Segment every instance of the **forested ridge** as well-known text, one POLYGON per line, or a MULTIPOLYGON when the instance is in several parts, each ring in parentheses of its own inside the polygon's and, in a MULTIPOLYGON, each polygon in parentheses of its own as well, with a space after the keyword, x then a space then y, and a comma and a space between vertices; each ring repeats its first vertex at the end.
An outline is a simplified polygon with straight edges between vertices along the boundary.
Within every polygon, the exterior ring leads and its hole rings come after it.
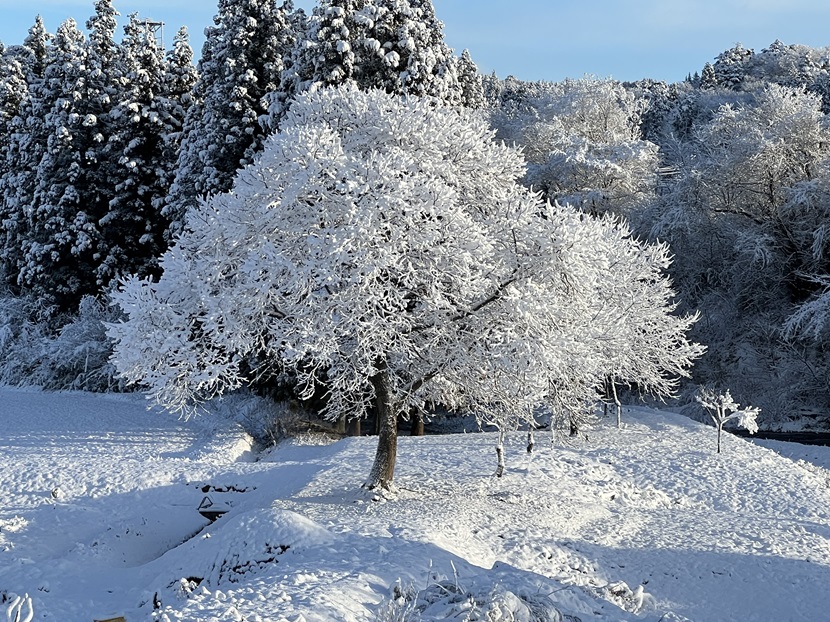
POLYGON ((827 427, 830 408, 830 356, 825 347, 830 291, 830 123, 830 50, 776 42, 758 52, 736 45, 674 85, 646 79, 630 84, 591 76, 552 83, 480 75, 469 52, 457 55, 446 43, 430 0, 321 0, 310 15, 275 0, 221 0, 197 64, 183 28, 169 50, 161 49, 144 19, 130 15, 119 34, 112 0, 97 0, 84 32, 70 19, 50 35, 38 17, 24 42, 0 49, 0 382, 103 391, 128 389, 124 377, 169 399, 191 402, 246 385, 293 390, 311 400, 326 385, 328 411, 339 418, 372 406, 381 368, 392 370, 391 387, 407 397, 394 407, 414 411, 437 404, 480 411, 506 409, 515 423, 541 399, 556 402, 577 422, 576 406, 601 387, 666 397, 676 395, 692 409, 699 386, 713 387, 761 408, 761 425, 827 427), (168 319, 183 340, 152 364, 122 350, 115 358, 106 326, 131 326, 115 335, 123 343, 141 341, 136 311, 168 319), (273 328, 292 303, 340 320, 357 308, 350 331, 372 315, 388 330, 364 347, 320 323, 273 328), (254 290, 274 304, 233 319, 258 340, 240 346, 224 308, 206 303, 213 296, 255 297, 254 290), (405 250, 393 257, 354 242, 368 231, 405 250), (257 231, 242 231, 235 213, 281 234, 265 243, 257 231), (484 339, 474 364, 468 364, 469 345, 459 335, 484 339), (176 307, 170 298, 187 290, 202 304, 176 307), (389 114, 418 120, 413 129, 384 124, 389 114), (412 188, 397 168, 402 161, 423 185, 412 188), (279 206, 279 218, 257 211, 256 200, 279 206), (395 192, 413 197, 411 214, 394 200, 395 192), (202 264, 207 247, 229 259, 202 264), (256 272, 251 248, 272 263, 256 272), (557 355, 537 344, 557 334, 557 355), (447 230, 449 217, 468 223, 467 229, 447 230), (530 386, 531 397, 512 392, 516 381, 530 386), (348 371, 335 357, 351 347, 348 371), (329 245, 308 251, 306 241, 313 237, 329 245), (481 238, 477 247, 464 246, 464 235, 481 238), (380 167, 364 171, 358 163, 373 159, 380 167), (491 390, 489 397, 471 389, 477 382, 491 390), (303 243, 280 245, 301 231, 303 243), (356 196, 376 201, 366 211, 356 196), (374 347, 388 338, 382 357, 374 347), (248 282, 229 282, 244 272, 248 282))

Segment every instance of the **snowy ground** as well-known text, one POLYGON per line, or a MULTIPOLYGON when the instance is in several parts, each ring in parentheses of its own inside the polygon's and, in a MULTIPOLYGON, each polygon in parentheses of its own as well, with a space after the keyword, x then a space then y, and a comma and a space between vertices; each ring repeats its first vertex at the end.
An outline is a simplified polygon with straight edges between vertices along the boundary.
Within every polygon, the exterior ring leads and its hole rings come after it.
POLYGON ((822 621, 830 618, 830 449, 725 437, 725 454, 715 455, 715 430, 673 414, 627 408, 622 429, 600 424, 579 442, 551 446, 549 438, 537 436, 537 450, 528 457, 523 434, 509 436, 507 476, 495 480, 494 434, 467 434, 401 439, 397 477, 399 497, 375 502, 359 490, 373 456, 374 438, 349 439, 329 445, 286 443, 254 462, 249 440, 234 424, 214 416, 185 423, 145 408, 141 397, 43 393, 0 388, 0 622, 36 620, 83 622, 122 615, 128 620, 195 621, 503 620, 660 621, 822 621), (195 510, 206 495, 231 510, 212 525, 195 510))

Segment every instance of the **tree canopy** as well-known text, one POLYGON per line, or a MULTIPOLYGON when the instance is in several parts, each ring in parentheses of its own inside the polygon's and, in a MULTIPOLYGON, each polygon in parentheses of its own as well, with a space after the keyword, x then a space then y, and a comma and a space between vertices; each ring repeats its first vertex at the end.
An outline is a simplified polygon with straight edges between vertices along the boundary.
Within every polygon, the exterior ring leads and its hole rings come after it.
POLYGON ((507 428, 533 419, 534 409, 545 405, 563 415, 586 408, 607 375, 614 374, 665 394, 671 390, 670 376, 684 374, 701 349, 684 338, 694 318, 672 315, 671 289, 663 271, 668 262, 666 248, 633 242, 627 228, 611 217, 595 219, 569 207, 547 204, 519 183, 525 167, 519 151, 496 141, 483 115, 443 105, 438 99, 394 96, 378 90, 363 92, 351 85, 301 94, 256 161, 240 172, 231 191, 213 196, 190 213, 184 233, 160 261, 164 272, 158 281, 131 277, 114 297, 129 319, 109 327, 116 344, 114 360, 128 381, 146 384, 157 401, 176 411, 249 382, 251 360, 292 369, 306 398, 321 384, 327 392, 326 414, 332 418, 361 416, 371 407, 382 417, 379 451, 368 485, 390 487, 394 466, 394 432, 398 416, 433 403, 476 413, 481 420, 507 428), (621 356, 620 349, 645 347, 664 353, 657 356, 621 356))

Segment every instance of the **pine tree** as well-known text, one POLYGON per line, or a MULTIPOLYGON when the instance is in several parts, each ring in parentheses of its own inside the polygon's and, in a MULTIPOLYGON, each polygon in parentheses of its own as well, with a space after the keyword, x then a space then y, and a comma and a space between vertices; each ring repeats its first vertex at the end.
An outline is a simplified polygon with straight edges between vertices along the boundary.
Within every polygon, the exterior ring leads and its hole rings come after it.
POLYGON ((354 79, 355 68, 360 42, 365 39, 366 27, 375 16, 376 7, 368 0, 321 0, 313 11, 302 39, 293 51, 289 70, 284 78, 284 87, 290 97, 304 91, 342 83, 354 79))
POLYGON ((26 63, 29 70, 27 77, 27 82, 32 83, 36 79, 42 78, 44 73, 49 43, 52 37, 46 30, 41 16, 38 14, 34 25, 30 29, 22 47, 30 56, 30 62, 26 63))
POLYGON ((704 66, 700 78, 700 88, 706 90, 717 88, 718 84, 717 76, 714 68, 711 63, 706 62, 704 66))
MULTIPOLYGON (((163 165, 161 173, 164 177, 163 187, 167 189, 164 196, 160 197, 156 208, 168 227, 165 236, 168 242, 172 232, 170 228, 168 200, 167 196, 176 179, 177 169, 185 135, 186 124, 190 109, 195 106, 194 89, 198 80, 198 72, 193 63, 194 55, 190 42, 187 28, 182 26, 175 36, 172 49, 167 54, 165 75, 162 91, 157 99, 162 123, 164 127, 161 158, 163 165)), ((181 223, 175 222, 177 230, 181 223)))
MULTIPOLYGON (((9 148, 10 138, 13 128, 13 121, 19 115, 21 107, 27 96, 28 90, 22 65, 16 57, 5 49, 2 43, 0 43, 0 154, 6 154, 9 148)), ((0 156, 0 177, 6 171, 6 164, 0 156)))
POLYGON ((421 96, 434 96, 451 105, 462 104, 463 92, 458 77, 457 60, 453 55, 451 49, 445 44, 443 34, 443 24, 438 20, 431 0, 378 0, 381 7, 388 7, 390 16, 394 25, 390 30, 393 34, 391 41, 387 41, 384 46, 392 43, 391 51, 400 57, 399 67, 400 71, 399 78, 403 92, 421 96))
POLYGON ((39 98, 45 96, 44 84, 45 58, 52 35, 45 31, 42 19, 38 16, 23 45, 8 49, 5 56, 10 78, 8 85, 15 84, 12 88, 18 92, 14 95, 8 94, 18 103, 16 113, 7 120, 7 133, 4 148, 0 155, 0 248, 0 261, 6 286, 17 287, 19 283, 19 273, 23 263, 23 248, 29 228, 29 220, 37 178, 36 171, 45 149, 47 130, 44 123, 45 109, 40 105, 39 98), (13 66, 16 62, 19 66, 19 71, 13 66))
POLYGON ((753 50, 744 48, 739 42, 732 48, 721 53, 717 58, 713 66, 717 84, 725 88, 736 90, 740 89, 746 75, 747 63, 753 58, 754 54, 753 50))
POLYGON ((101 231, 102 221, 108 213, 113 180, 117 179, 117 173, 108 157, 107 144, 111 131, 111 112, 124 87, 119 47, 114 40, 117 13, 109 0, 96 0, 94 14, 86 24, 90 33, 88 42, 71 19, 61 26, 46 62, 45 79, 37 104, 44 119, 47 137, 46 150, 36 169, 36 184, 32 200, 28 231, 23 246, 24 257, 18 281, 37 295, 56 304, 60 310, 74 310, 83 295, 96 294, 108 281, 107 269, 101 270, 101 262, 108 259, 108 250, 101 231))
POLYGON ((164 52, 157 45, 146 25, 132 13, 124 30, 123 47, 125 93, 112 112, 110 137, 107 145, 108 161, 117 165, 111 178, 113 193, 108 205, 108 211, 99 221, 101 228, 101 243, 97 273, 97 281, 104 284, 125 273, 146 274, 163 250, 163 236, 167 225, 159 212, 161 200, 166 194, 168 178, 167 172, 174 163, 164 160, 166 138, 171 132, 170 117, 159 98, 164 92, 166 78, 164 52))
POLYGON ((13 187, 17 175, 16 164, 16 136, 21 120, 21 110, 28 97, 28 90, 22 65, 15 56, 3 49, 0 53, 0 283, 16 278, 17 250, 19 243, 18 237, 22 223, 22 213, 17 203, 7 203, 4 199, 4 189, 7 184, 13 187))
POLYGON ((172 221, 171 234, 176 234, 187 209, 197 204, 200 197, 223 191, 230 187, 235 172, 248 163, 260 148, 265 132, 259 120, 267 111, 263 102, 265 94, 278 89, 286 58, 296 42, 291 17, 294 5, 290 0, 278 7, 275 0, 220 0, 218 13, 214 18, 214 26, 206 31, 207 36, 199 66, 200 78, 194 89, 196 100, 188 112, 175 179, 165 214, 172 221))
POLYGON ((483 108, 486 104, 484 96, 483 80, 476 65, 472 59, 468 50, 464 49, 461 56, 458 61, 458 78, 462 93, 462 101, 463 105, 469 108, 483 108))
POLYGON ((88 137, 98 124, 95 115, 85 115, 80 107, 89 101, 86 97, 86 42, 74 20, 69 19, 60 26, 51 47, 45 70, 45 79, 34 101, 34 117, 43 119, 46 138, 46 150, 36 168, 36 180, 31 203, 25 207, 29 227, 22 245, 23 263, 20 267, 19 281, 36 295, 65 308, 71 307, 81 293, 91 293, 90 276, 94 271, 90 260, 96 246, 97 230, 96 220, 85 200, 85 190, 89 187, 87 153, 88 137))
MULTIPOLYGON (((284 80, 287 99, 303 91, 350 82, 362 89, 378 88, 392 94, 408 94, 437 97, 450 104, 462 104, 464 96, 459 78, 459 63, 443 40, 443 24, 437 20, 431 0, 322 0, 313 12, 303 41, 297 47, 288 73, 284 80)), ((286 107, 271 108, 271 125, 276 126, 286 107)))

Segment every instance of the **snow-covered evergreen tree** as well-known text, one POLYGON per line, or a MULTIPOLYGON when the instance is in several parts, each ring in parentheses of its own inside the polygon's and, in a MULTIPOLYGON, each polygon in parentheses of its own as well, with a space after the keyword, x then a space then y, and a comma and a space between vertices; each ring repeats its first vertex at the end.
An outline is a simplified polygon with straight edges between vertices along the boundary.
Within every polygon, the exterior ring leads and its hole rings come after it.
MULTIPOLYGON (((662 272, 666 250, 645 251, 612 219, 590 219, 576 209, 546 204, 519 183, 525 165, 518 150, 494 141, 486 118, 463 109, 442 106, 436 98, 403 98, 350 85, 300 95, 256 162, 240 172, 232 191, 214 196, 189 214, 186 230, 162 259, 163 274, 159 281, 129 278, 115 298, 130 319, 109 328, 117 343, 114 361, 128 381, 145 384, 157 401, 176 411, 246 383, 252 358, 296 371, 304 397, 323 382, 328 393, 326 412, 331 418, 358 417, 374 406, 381 422, 378 450, 368 486, 391 487, 396 457, 397 417, 430 402, 473 412, 505 429, 533 418, 534 407, 545 404, 563 412, 584 409, 611 369, 603 342, 613 338, 621 345, 633 336, 654 345, 653 318, 670 313, 665 300, 643 292, 657 282, 657 290, 670 292, 662 272), (624 272, 611 296, 608 280, 615 277, 609 245, 628 250, 647 274, 624 272), (625 320, 644 329, 618 332, 619 316, 655 304, 645 317, 625 320)), ((660 320, 667 334, 657 337, 661 346, 676 352, 676 361, 662 360, 634 379, 662 387, 652 374, 684 373, 695 353, 683 336, 688 320, 660 320)))
POLYGON ((16 207, 7 206, 3 199, 3 186, 10 181, 15 171, 9 168, 15 160, 9 156, 15 124, 28 91, 21 65, 0 43, 0 283, 9 281, 17 271, 8 264, 17 262, 11 258, 14 254, 12 247, 17 243, 16 239, 22 214, 16 207))
MULTIPOLYGON (((301 92, 344 83, 353 83, 364 89, 378 88, 393 94, 411 94, 436 97, 450 104, 463 104, 465 95, 459 75, 459 59, 455 58, 443 39, 443 25, 436 17, 431 0, 321 0, 309 18, 306 32, 295 49, 289 69, 284 77, 284 91, 271 97, 269 124, 273 127, 277 126, 292 97, 301 92)), ((476 84, 471 72, 475 66, 466 66, 470 102, 477 103, 476 84)))
POLYGON ((754 50, 743 48, 742 44, 738 43, 734 47, 719 54, 713 67, 717 85, 726 88, 736 90, 740 89, 745 77, 747 73, 747 65, 754 55, 754 50))
POLYGON ((59 27, 48 57, 43 85, 35 103, 37 117, 43 119, 46 137, 46 149, 39 163, 35 163, 36 179, 31 203, 25 207, 28 227, 22 247, 24 257, 18 280, 34 293, 67 308, 77 304, 80 295, 94 291, 94 267, 92 261, 98 242, 96 210, 100 205, 87 202, 86 190, 93 187, 88 176, 92 166, 97 165, 96 148, 93 141, 97 135, 98 116, 85 111, 86 105, 94 103, 86 97, 87 57, 86 40, 74 21, 70 18, 59 27), (91 149, 92 161, 89 160, 87 149, 91 149))
POLYGON ((24 61, 24 66, 28 68, 27 78, 27 82, 31 84, 38 79, 42 78, 44 74, 49 43, 52 37, 46 30, 42 17, 38 15, 33 26, 29 30, 22 47, 22 51, 29 55, 28 62, 24 61))
POLYGON ((260 147, 265 133, 259 119, 268 111, 263 96, 278 89, 285 62, 296 42, 292 19, 293 3, 288 0, 279 7, 274 0, 220 0, 213 27, 206 30, 207 37, 199 65, 199 79, 194 89, 195 100, 189 109, 183 132, 180 155, 165 214, 172 222, 171 235, 179 231, 185 212, 205 196, 228 189, 237 170, 249 163, 260 147))
POLYGON ((107 152, 110 161, 119 165, 111 173, 111 196, 106 214, 98 221, 101 226, 101 247, 97 275, 99 283, 108 283, 120 275, 133 273, 146 274, 164 249, 165 220, 160 213, 161 205, 169 187, 170 173, 175 162, 166 143, 171 134, 180 129, 182 116, 177 119, 170 114, 181 114, 181 108, 169 110, 169 102, 164 100, 167 81, 164 51, 159 48, 144 22, 133 13, 124 29, 122 46, 124 93, 112 111, 107 152))
POLYGON ((482 108, 485 106, 484 89, 482 79, 477 67, 468 50, 464 49, 458 61, 458 78, 462 93, 462 104, 467 107, 472 108, 482 108))
POLYGON ((458 60, 444 41, 442 23, 438 20, 431 0, 376 0, 380 10, 378 18, 369 34, 369 40, 364 43, 364 49, 373 49, 379 43, 386 63, 393 72, 392 79, 384 79, 382 84, 366 84, 382 88, 391 93, 408 93, 420 96, 434 96, 449 104, 462 104, 464 94, 458 73, 458 60))
POLYGON ((706 62, 701 73, 700 82, 700 88, 706 90, 717 88, 718 84, 717 76, 714 68, 711 63, 706 62))
POLYGON ((44 123, 45 111, 38 99, 45 96, 43 55, 52 36, 45 31, 42 19, 38 16, 23 45, 8 49, 3 59, 6 75, 6 96, 9 103, 17 102, 17 109, 12 115, 12 108, 7 108, 6 133, 5 143, 0 154, 0 261, 6 286, 16 288, 19 283, 19 273, 23 263, 23 249, 37 178, 36 172, 47 142, 47 130, 44 123))

